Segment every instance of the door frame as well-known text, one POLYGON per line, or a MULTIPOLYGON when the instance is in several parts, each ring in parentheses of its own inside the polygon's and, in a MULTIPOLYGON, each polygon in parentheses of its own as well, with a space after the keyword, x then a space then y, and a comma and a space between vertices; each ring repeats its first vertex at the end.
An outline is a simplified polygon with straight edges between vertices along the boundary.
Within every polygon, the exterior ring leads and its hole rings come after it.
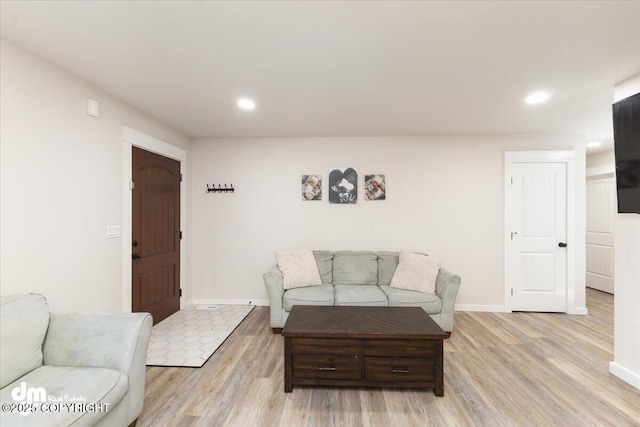
POLYGON ((559 150, 557 151, 504 151, 504 158, 505 167, 504 172, 504 222, 505 226, 504 231, 504 299, 505 303, 504 308, 505 312, 512 312, 512 301, 511 290, 513 286, 511 282, 512 260, 510 245, 510 234, 512 230, 510 211, 510 202, 511 171, 513 163, 562 163, 566 165, 567 205, 566 217, 567 247, 566 296, 566 314, 587 314, 586 308, 576 308, 576 260, 577 246, 585 239, 579 239, 577 233, 579 227, 576 223, 576 153, 572 150, 559 150))
POLYGON ((122 204, 123 208, 122 216, 122 312, 132 312, 132 263, 131 252, 132 230, 132 192, 130 186, 132 179, 132 150, 133 146, 179 161, 182 178, 180 189, 180 228, 183 233, 183 237, 180 241, 180 287, 185 290, 180 298, 180 308, 184 308, 187 291, 186 274, 186 243, 187 177, 187 151, 131 128, 123 126, 123 161, 122 204))
MULTIPOLYGON (((585 182, 587 187, 590 180, 595 179, 612 178, 615 187, 615 163, 608 163, 606 164, 600 165, 586 168, 585 182)), ((612 207, 614 215, 613 222, 614 228, 612 232, 614 243, 612 247, 615 254, 615 216, 617 205, 612 207)), ((614 285, 613 294, 615 294, 615 271, 613 281, 614 285)), ((585 260, 585 275, 589 273, 587 269, 587 265, 585 260)), ((585 227, 585 236, 588 231, 585 227)), ((587 244, 585 240, 585 251, 587 244)), ((586 285, 586 276, 585 278, 585 287, 586 285)))

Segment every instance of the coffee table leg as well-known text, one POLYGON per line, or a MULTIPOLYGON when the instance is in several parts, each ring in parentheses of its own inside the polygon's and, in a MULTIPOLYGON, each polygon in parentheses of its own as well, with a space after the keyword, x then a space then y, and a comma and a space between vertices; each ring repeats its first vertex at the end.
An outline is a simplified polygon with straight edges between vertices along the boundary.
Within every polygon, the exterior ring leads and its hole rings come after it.
POLYGON ((443 340, 436 340, 436 349, 435 372, 436 385, 434 388, 434 394, 437 396, 444 396, 443 366, 443 340))
POLYGON ((284 341, 284 364, 285 362, 284 371, 284 390, 286 394, 292 392, 292 338, 286 337, 284 341))

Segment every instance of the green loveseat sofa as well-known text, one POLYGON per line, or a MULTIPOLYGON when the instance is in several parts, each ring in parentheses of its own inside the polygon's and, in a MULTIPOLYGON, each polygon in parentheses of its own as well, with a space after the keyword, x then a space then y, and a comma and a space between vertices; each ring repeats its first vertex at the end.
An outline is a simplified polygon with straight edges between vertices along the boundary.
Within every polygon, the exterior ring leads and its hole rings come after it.
POLYGON ((270 298, 270 324, 274 333, 280 333, 293 305, 395 306, 417 306, 422 308, 449 334, 453 329, 455 300, 461 283, 460 277, 440 267, 436 282, 436 293, 432 294, 389 287, 399 261, 399 252, 339 251, 313 251, 322 282, 320 286, 303 287, 285 290, 283 284, 283 276, 277 265, 264 274, 263 278, 270 298))

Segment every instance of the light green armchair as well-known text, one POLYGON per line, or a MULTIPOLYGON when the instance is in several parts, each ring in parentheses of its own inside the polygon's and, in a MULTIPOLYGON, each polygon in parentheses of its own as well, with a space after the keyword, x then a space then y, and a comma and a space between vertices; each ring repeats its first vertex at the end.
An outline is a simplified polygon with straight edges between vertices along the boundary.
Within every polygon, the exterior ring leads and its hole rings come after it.
POLYGON ((0 299, 1 346, 0 351, 0 398, 3 409, 0 420, 2 426, 125 426, 134 425, 143 408, 147 351, 153 319, 148 313, 98 314, 62 314, 50 313, 45 298, 40 294, 9 295, 0 299))

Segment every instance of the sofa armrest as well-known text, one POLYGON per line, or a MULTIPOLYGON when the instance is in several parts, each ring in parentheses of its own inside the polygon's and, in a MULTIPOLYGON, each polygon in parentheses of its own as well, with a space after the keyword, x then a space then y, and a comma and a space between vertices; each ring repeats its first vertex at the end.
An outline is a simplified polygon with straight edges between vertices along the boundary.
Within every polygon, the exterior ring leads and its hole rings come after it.
POLYGON ((442 306, 440 317, 441 321, 441 325, 445 330, 449 332, 453 330, 453 317, 455 306, 455 301, 461 282, 460 276, 454 274, 445 269, 441 268, 436 279, 436 294, 441 298, 442 306))
POLYGON ((276 266, 274 266, 262 276, 269 296, 270 302, 271 325, 280 325, 282 322, 283 296, 285 291, 283 283, 283 277, 280 269, 276 266))
POLYGON ((455 298, 460 287, 461 279, 458 275, 456 275, 445 269, 441 268, 438 274, 436 281, 436 294, 440 297, 444 304, 445 299, 449 300, 453 299, 454 304, 455 302, 455 298))
POLYGON ((143 409, 147 351, 152 327, 152 316, 146 313, 80 314, 52 313, 43 346, 44 364, 56 366, 91 367, 103 367, 118 370, 128 376, 128 389, 126 397, 128 409, 128 422, 135 420, 143 409))
POLYGON ((272 304, 273 306, 274 300, 279 301, 282 306, 282 298, 285 291, 283 283, 283 278, 282 274, 280 270, 277 266, 274 266, 262 276, 269 295, 272 304))

